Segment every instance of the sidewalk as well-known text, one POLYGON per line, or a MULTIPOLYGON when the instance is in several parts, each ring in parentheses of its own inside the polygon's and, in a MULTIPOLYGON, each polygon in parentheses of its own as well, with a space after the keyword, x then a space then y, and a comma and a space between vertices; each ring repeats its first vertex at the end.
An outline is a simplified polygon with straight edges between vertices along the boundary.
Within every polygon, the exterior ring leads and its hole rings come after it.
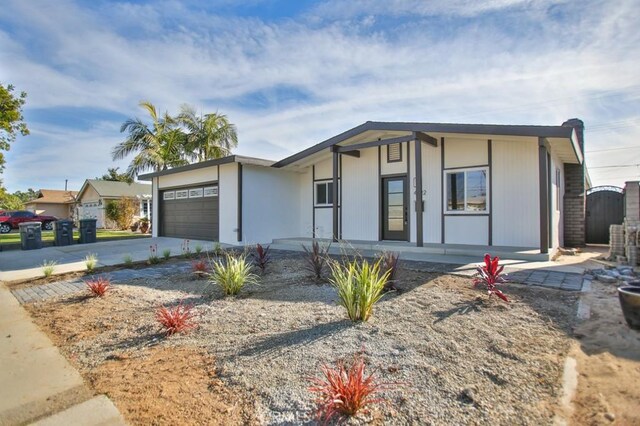
POLYGON ((0 425, 30 424, 35 421, 42 425, 125 425, 124 420, 117 409, 107 397, 94 395, 85 385, 80 375, 67 361, 44 333, 32 322, 31 318, 5 286, 0 283, 0 375, 0 425))

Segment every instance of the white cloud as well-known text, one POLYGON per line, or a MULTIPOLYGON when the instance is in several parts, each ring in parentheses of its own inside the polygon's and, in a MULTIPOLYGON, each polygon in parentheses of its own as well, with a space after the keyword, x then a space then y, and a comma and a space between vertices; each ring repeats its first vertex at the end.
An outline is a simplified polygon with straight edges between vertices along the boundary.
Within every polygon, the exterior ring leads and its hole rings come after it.
MULTIPOLYGON (((587 122, 587 148, 635 144, 637 126, 588 133, 589 124, 638 117, 640 34, 636 29, 640 14, 635 1, 619 1, 614 9, 607 2, 593 1, 562 6, 570 18, 552 16, 559 1, 499 0, 484 2, 448 1, 371 2, 360 0, 352 2, 325 2, 296 21, 289 19, 267 22, 254 18, 222 17, 172 1, 142 5, 125 3, 107 4, 94 11, 70 2, 12 2, 0 12, 0 20, 19 21, 24 32, 19 40, 12 39, 8 29, 0 33, 1 78, 28 92, 28 108, 82 107, 99 108, 131 116, 142 114, 136 105, 141 98, 150 100, 163 110, 175 111, 185 102, 206 110, 222 109, 237 125, 240 135, 239 153, 278 159, 368 120, 474 122, 556 124, 576 115, 587 122), (246 95, 280 86, 297 87, 311 98, 257 109, 220 105, 246 95), (385 28, 385 15, 403 16, 397 28, 385 28), (485 13, 504 12, 503 22, 483 19, 485 13), (447 18, 443 21, 432 21, 432 16, 447 18)), ((117 122, 111 128, 95 128, 80 132, 70 127, 40 126, 40 138, 63 144, 73 138, 74 155, 93 155, 92 168, 72 169, 78 180, 99 174, 110 164, 109 150, 121 137, 117 122)), ((28 165, 27 159, 52 166, 62 158, 56 151, 44 154, 23 140, 8 156, 9 163, 4 178, 9 189, 33 186, 33 175, 15 169, 28 165)), ((614 177, 594 170, 591 175, 598 184, 614 177)))

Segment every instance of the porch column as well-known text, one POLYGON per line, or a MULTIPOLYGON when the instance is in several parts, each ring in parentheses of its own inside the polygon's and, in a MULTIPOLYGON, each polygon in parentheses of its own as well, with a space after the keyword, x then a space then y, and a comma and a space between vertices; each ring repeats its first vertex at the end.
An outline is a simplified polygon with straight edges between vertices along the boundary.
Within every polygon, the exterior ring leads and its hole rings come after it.
POLYGON ((415 206, 416 216, 416 243, 417 247, 423 247, 423 202, 422 167, 422 157, 421 153, 422 149, 422 142, 419 138, 415 137, 415 182, 416 202, 415 206))
POLYGON ((542 138, 538 138, 539 158, 539 205, 540 227, 540 253, 548 253, 549 241, 549 213, 548 182, 547 147, 546 149, 545 139, 541 137, 542 138))
POLYGON ((338 220, 339 216, 338 211, 338 180, 339 158, 339 154, 337 150, 337 147, 333 147, 332 151, 333 153, 333 177, 332 175, 333 183, 332 203, 333 231, 333 241, 336 242, 338 241, 339 231, 339 226, 338 220))

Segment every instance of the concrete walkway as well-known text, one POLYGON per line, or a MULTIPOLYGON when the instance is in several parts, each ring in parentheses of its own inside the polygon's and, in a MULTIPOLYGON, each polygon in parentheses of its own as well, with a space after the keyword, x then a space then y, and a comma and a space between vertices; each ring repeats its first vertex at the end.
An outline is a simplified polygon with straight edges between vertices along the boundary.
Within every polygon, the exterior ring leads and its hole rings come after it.
POLYGON ((125 425, 124 420, 114 405, 104 396, 95 397, 85 385, 80 375, 64 358, 46 335, 35 326, 27 313, 4 285, 0 283, 0 387, 0 425, 13 425, 26 424, 36 421, 44 425, 69 425, 73 424, 94 425, 125 425))
MULTIPOLYGON (((45 261, 56 261, 54 274, 59 274, 86 270, 85 258, 89 254, 95 254, 97 258, 97 267, 104 266, 110 266, 124 263, 124 257, 129 254, 134 262, 146 260, 150 254, 150 246, 157 246, 157 256, 161 257, 164 250, 168 248, 174 256, 182 253, 185 240, 175 238, 159 237, 155 238, 133 239, 55 247, 47 247, 42 249, 24 251, 16 250, 0 252, 0 281, 7 282, 23 281, 43 276, 42 266, 45 261)), ((189 248, 193 252, 198 244, 205 249, 212 249, 214 242, 189 240, 189 248)))

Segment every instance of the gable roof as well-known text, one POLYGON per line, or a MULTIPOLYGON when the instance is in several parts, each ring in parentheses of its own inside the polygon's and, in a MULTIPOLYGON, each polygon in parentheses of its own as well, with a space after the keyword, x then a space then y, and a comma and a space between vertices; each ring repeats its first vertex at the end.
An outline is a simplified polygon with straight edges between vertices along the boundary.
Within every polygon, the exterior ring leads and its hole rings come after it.
POLYGON ((79 200, 90 185, 98 194, 102 198, 117 198, 126 197, 147 198, 151 198, 152 189, 150 184, 134 182, 130 184, 125 182, 111 181, 92 179, 87 179, 78 193, 76 199, 79 200))
POLYGON ((156 172, 139 175, 138 178, 142 180, 150 180, 154 177, 177 173, 192 170, 213 166, 231 163, 239 163, 247 165, 254 165, 267 167, 271 167, 274 163, 274 161, 258 158, 235 155, 228 156, 216 159, 199 162, 156 172))
POLYGON ((565 126, 511 125, 477 124, 435 123, 411 122, 380 122, 368 121, 362 124, 277 162, 272 166, 279 168, 290 164, 328 148, 366 131, 398 131, 432 133, 451 133, 510 136, 540 137, 551 138, 569 138, 577 145, 573 127, 565 126))
POLYGON ((36 204, 34 203, 43 204, 60 204, 73 203, 77 194, 77 191, 54 190, 46 189, 40 189, 38 192, 38 197, 25 203, 26 204, 36 204))

